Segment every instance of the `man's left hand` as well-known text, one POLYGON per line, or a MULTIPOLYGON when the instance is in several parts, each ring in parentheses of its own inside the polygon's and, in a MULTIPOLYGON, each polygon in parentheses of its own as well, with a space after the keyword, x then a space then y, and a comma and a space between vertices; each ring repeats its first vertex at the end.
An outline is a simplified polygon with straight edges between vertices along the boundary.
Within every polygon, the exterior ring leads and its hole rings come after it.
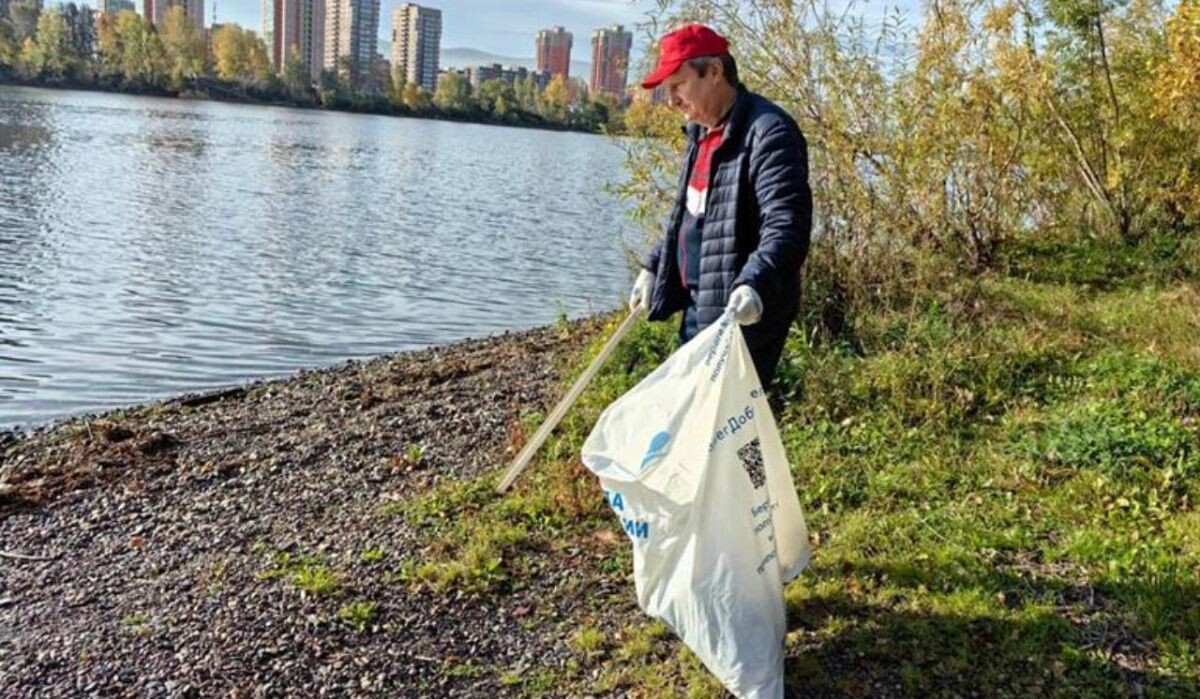
POLYGON ((751 286, 743 284, 734 289, 729 298, 727 309, 733 312, 736 320, 741 325, 751 325, 758 322, 761 318, 763 310, 762 301, 758 293, 751 286))

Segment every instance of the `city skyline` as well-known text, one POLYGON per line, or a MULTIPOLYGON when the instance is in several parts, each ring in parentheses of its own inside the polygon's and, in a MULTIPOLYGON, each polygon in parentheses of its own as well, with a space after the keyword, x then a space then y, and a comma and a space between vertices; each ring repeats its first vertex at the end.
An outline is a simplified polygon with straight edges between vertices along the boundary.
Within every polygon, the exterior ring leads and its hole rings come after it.
MULTIPOLYGON (((623 23, 632 30, 646 19, 645 13, 655 6, 655 2, 615 0, 516 0, 502 4, 477 0, 427 0, 418 4, 441 10, 443 17, 441 46, 445 48, 472 48, 495 54, 518 57, 534 57, 535 50, 534 40, 538 31, 551 26, 560 25, 586 41, 597 28, 623 23)), ((216 0, 217 21, 221 23, 235 23, 258 32, 262 27, 262 0, 216 0)), ((394 10, 410 0, 382 0, 380 11, 380 19, 392 17, 394 10)), ((379 39, 390 40, 391 21, 380 21, 379 39)), ((212 0, 207 1, 205 25, 212 22, 212 0)), ((634 54, 638 55, 638 41, 634 41, 634 54)))
MULTIPOLYGON (((368 80, 372 89, 380 89, 381 77, 397 67, 411 81, 433 93, 439 73, 462 70, 463 65, 441 65, 440 52, 473 51, 482 58, 475 67, 497 64, 510 68, 526 64, 528 54, 516 45, 507 49, 479 43, 456 43, 453 18, 448 27, 442 23, 443 7, 478 5, 482 0, 438 0, 439 7, 412 4, 403 0, 253 0, 258 8, 258 35, 265 41, 272 69, 279 72, 290 50, 298 50, 315 81, 323 68, 347 72, 352 81, 368 80), (510 51, 505 56, 493 51, 510 51)), ((591 28, 583 37, 591 36, 591 62, 580 62, 577 76, 570 71, 578 56, 576 34, 568 24, 543 24, 538 30, 506 29, 530 10, 530 0, 514 0, 499 12, 504 21, 493 27, 490 16, 494 3, 463 14, 469 24, 487 24, 486 32, 520 38, 526 47, 532 32, 534 52, 533 65, 537 72, 576 81, 585 91, 623 99, 652 39, 634 40, 637 21, 627 31, 622 21, 591 28)), ((656 0, 542 0, 534 19, 539 19, 556 6, 568 14, 589 16, 640 13, 642 21, 653 18, 656 0)), ((156 24, 162 22, 163 6, 182 5, 198 27, 232 24, 255 29, 221 13, 219 0, 211 0, 211 12, 204 15, 206 0, 141 0, 142 15, 156 24)), ((870 23, 896 12, 905 13, 903 6, 913 0, 902 0, 894 5, 882 5, 882 11, 862 12, 862 18, 870 23)), ((250 0, 226 0, 242 10, 250 0)))
MULTIPOLYGON (((655 0, 508 0, 501 5, 493 0, 427 0, 428 6, 441 10, 446 19, 443 28, 441 46, 443 50, 468 48, 495 55, 523 59, 536 59, 534 39, 538 31, 550 26, 560 25, 577 37, 589 38, 596 29, 621 23, 635 34, 630 62, 631 70, 642 58, 647 42, 640 27, 657 6, 655 0)), ((205 0, 204 26, 210 26, 215 15, 218 23, 233 23, 260 34, 262 27, 262 0, 205 0)), ((922 5, 916 0, 889 0, 873 3, 868 2, 859 6, 857 13, 871 24, 898 10, 916 18, 920 15, 922 5)), ((394 9, 411 0, 381 0, 378 41, 390 42, 391 27, 388 21, 394 9)), ((835 10, 848 4, 850 0, 833 0, 830 7, 835 10)), ((141 12, 144 3, 136 1, 137 11, 141 12)), ((99 8, 105 0, 94 0, 99 8)), ((576 60, 587 60, 580 55, 576 60)))

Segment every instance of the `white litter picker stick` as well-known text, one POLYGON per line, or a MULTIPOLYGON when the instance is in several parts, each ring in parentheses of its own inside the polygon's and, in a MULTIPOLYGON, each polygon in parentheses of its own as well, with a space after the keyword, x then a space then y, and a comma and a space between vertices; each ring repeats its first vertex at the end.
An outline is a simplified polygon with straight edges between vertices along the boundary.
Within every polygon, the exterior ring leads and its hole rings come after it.
POLYGON ((640 309, 630 312, 591 363, 579 377, 568 392, 552 411, 529 442, 525 446, 513 462, 498 485, 497 492, 502 494, 506 492, 525 468, 556 426, 574 404, 607 359, 632 327, 640 309))

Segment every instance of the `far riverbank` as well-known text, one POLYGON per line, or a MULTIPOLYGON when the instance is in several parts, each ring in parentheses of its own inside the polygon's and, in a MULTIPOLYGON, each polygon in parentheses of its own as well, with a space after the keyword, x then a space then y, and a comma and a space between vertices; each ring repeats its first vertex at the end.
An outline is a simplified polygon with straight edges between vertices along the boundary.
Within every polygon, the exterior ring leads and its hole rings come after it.
POLYGON ((580 125, 558 123, 525 111, 514 110, 509 118, 499 118, 483 110, 457 111, 440 109, 433 105, 423 109, 412 109, 392 103, 382 96, 356 96, 355 100, 334 106, 323 106, 312 100, 292 100, 269 91, 209 78, 197 80, 192 87, 181 91, 127 84, 112 80, 81 81, 68 78, 43 79, 21 77, 0 67, 0 85, 60 90, 67 90, 199 101, 207 101, 267 107, 281 107, 340 113, 386 116, 527 129, 600 135, 623 135, 605 128, 591 128, 580 125))

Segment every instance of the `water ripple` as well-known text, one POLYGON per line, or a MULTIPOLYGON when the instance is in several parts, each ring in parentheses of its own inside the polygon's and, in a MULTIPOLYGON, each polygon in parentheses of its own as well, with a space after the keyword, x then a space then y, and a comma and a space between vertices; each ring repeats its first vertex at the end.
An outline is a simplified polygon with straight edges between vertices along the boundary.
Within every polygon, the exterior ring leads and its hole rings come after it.
POLYGON ((619 176, 620 151, 601 137, 413 120, 114 95, 5 88, 0 103, 0 427, 33 423, 340 361, 548 323, 563 309, 572 316, 618 305, 628 278, 621 240, 631 238, 621 205, 600 192, 604 183, 619 176))

